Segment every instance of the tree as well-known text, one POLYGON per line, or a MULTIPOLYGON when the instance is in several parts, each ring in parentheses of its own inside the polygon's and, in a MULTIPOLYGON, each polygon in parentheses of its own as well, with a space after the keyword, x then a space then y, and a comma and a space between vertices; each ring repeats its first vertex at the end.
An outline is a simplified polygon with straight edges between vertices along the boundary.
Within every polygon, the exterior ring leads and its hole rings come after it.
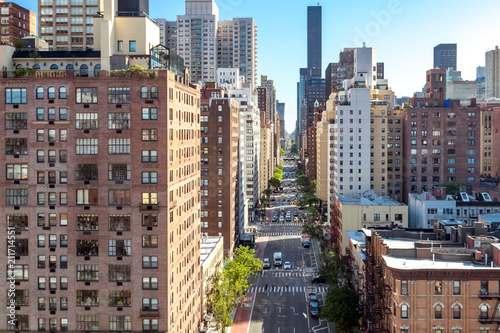
POLYGON ((330 285, 326 297, 325 304, 321 312, 321 316, 330 321, 335 323, 336 325, 337 332, 342 333, 350 333, 359 332, 359 319, 361 315, 358 309, 358 297, 356 292, 344 284, 340 286, 330 285))
POLYGON ((316 192, 317 180, 313 180, 309 186, 308 188, 308 192, 314 195, 315 195, 316 192))
POLYGON ((269 185, 275 188, 276 189, 278 189, 281 185, 281 180, 273 176, 269 181, 269 185))
POLYGON ((446 187, 447 194, 454 195, 460 192, 461 188, 463 188, 467 185, 463 182, 459 181, 457 182, 449 183, 441 185, 439 186, 443 186, 446 187))
POLYGON ((283 163, 282 165, 281 163, 277 165, 276 168, 276 169, 283 170, 283 163))
POLYGON ((225 333, 227 327, 231 326, 233 322, 230 317, 234 308, 244 297, 244 293, 250 286, 249 279, 255 277, 262 268, 262 261, 255 257, 255 250, 242 246, 237 249, 232 260, 228 261, 223 271, 218 274, 215 284, 213 292, 208 300, 208 304, 217 322, 220 326, 220 332, 225 333))
POLYGON ((282 147, 280 150, 280 155, 283 156, 287 153, 285 151, 282 147))
POLYGON ((272 193, 272 189, 270 188, 268 188, 263 191, 264 195, 268 197, 269 198, 272 193))
POLYGON ((23 42, 19 39, 14 42, 14 46, 16 51, 20 51, 22 50, 24 45, 23 46, 23 42))
POLYGON ((261 196, 263 197, 260 197, 260 201, 261 201, 263 205, 269 205, 270 201, 271 200, 267 197, 265 196, 261 196))
POLYGON ((294 143, 293 143, 290 150, 291 153, 296 154, 298 153, 297 145, 294 143))
POLYGON ((282 173, 276 172, 273 174, 273 177, 279 179, 280 181, 283 177, 282 173))
POLYGON ((302 174, 297 178, 296 183, 299 186, 309 186, 310 184, 309 180, 306 176, 302 174))

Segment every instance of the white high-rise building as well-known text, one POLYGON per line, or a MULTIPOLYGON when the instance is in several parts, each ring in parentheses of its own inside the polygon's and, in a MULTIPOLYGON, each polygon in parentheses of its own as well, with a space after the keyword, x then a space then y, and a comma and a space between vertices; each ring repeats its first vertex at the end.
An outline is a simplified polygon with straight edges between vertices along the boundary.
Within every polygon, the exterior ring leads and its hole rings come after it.
POLYGON ((485 57, 486 64, 485 69, 485 99, 487 100, 500 98, 500 51, 497 45, 494 49, 486 52, 485 57))
POLYGON ((215 81, 217 64, 217 44, 216 40, 219 15, 219 10, 214 0, 186 0, 186 15, 177 15, 177 54, 184 58, 185 65, 189 70, 192 82, 201 83, 211 81, 215 81))
POLYGON ((252 18, 236 18, 229 20, 218 21, 219 17, 218 8, 214 0, 186 0, 186 14, 177 16, 177 21, 171 22, 164 19, 156 19, 160 27, 160 42, 164 45, 184 58, 186 67, 190 70, 192 80, 199 83, 216 80, 216 68, 238 68, 240 75, 244 77, 244 82, 251 83, 255 87, 257 83, 257 26, 252 18))

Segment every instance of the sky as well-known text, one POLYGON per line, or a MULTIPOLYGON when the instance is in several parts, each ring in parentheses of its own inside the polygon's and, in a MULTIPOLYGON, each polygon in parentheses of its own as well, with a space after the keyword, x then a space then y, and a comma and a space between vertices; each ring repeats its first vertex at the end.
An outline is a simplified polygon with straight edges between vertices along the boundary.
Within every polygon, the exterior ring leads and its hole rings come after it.
MULTIPOLYGON (((500 27, 498 20, 500 0, 481 0, 477 1, 463 0, 373 0, 341 1, 327 0, 319 2, 322 7, 323 41, 322 62, 324 71, 330 62, 338 62, 338 54, 344 47, 361 47, 364 41, 367 46, 376 48, 378 62, 385 62, 385 77, 397 96, 412 96, 413 92, 420 91, 425 83, 425 71, 433 67, 433 48, 440 43, 457 43, 457 69, 462 71, 462 77, 466 80, 474 80, 476 76, 476 67, 485 65, 485 52, 500 44, 500 27)), ((307 66, 307 6, 317 5, 318 1, 294 0, 215 0, 219 8, 221 20, 237 17, 253 17, 258 27, 258 75, 266 75, 275 82, 278 100, 285 103, 285 127, 288 133, 294 131, 297 110, 296 87, 299 76, 299 68, 307 66)), ((150 0, 150 16, 174 21, 177 15, 185 14, 184 0, 150 0)), ((38 0, 13 0, 36 13, 38 0)))

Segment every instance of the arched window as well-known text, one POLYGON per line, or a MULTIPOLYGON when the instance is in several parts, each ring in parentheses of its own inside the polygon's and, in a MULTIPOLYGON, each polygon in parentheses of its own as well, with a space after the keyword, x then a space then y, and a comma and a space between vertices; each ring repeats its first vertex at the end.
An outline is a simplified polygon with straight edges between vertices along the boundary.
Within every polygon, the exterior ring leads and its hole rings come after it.
POLYGON ((404 304, 402 305, 401 306, 401 318, 406 319, 408 318, 408 305, 404 304))
POLYGON ((43 87, 37 87, 36 94, 36 98, 39 99, 43 99, 44 97, 44 91, 43 87))
POLYGON ((86 64, 82 64, 80 67, 80 76, 83 77, 88 77, 88 66, 86 64))
POLYGON ((50 70, 58 70, 59 66, 58 68, 58 65, 54 64, 52 66, 51 64, 50 70))
POLYGON ((141 98, 143 99, 147 99, 148 97, 148 88, 146 87, 142 87, 141 90, 141 98))
POLYGON ((38 70, 40 70, 41 66, 40 68, 40 65, 36 64, 34 66, 33 64, 33 69, 38 70))
POLYGON ((442 306, 439 304, 437 304, 434 309, 435 309, 435 319, 442 319, 442 306))
POLYGON ((151 87, 151 98, 154 99, 158 99, 158 87, 154 86, 155 87, 151 87))
POLYGON ((48 90, 48 99, 55 99, 55 88, 53 87, 49 87, 48 90))
POLYGON ((16 66, 16 69, 22 69, 25 67, 23 65, 19 64, 16 66))
POLYGON ((67 90, 66 87, 60 87, 59 90, 59 98, 62 99, 66 99, 67 94, 67 90))
POLYGON ((66 70, 74 70, 74 66, 72 64, 68 64, 66 67, 66 70))
POLYGON ((94 66, 94 77, 98 77, 99 76, 99 72, 101 68, 101 66, 102 65, 98 64, 94 66))
POLYGON ((487 319, 488 317, 488 308, 486 304, 482 304, 480 307, 480 318, 483 319, 487 319))
POLYGON ((460 305, 457 304, 453 306, 453 318, 456 319, 460 319, 461 317, 461 309, 460 305))

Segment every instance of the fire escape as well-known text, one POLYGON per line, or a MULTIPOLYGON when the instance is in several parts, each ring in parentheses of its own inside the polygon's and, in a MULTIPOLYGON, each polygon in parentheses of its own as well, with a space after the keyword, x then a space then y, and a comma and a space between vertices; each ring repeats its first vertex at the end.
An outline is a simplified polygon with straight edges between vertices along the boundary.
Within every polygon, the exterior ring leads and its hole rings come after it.
MULTIPOLYGON (((392 313, 388 305, 391 298, 391 287, 385 280, 382 267, 375 259, 373 253, 367 252, 366 269, 366 275, 367 311, 367 318, 371 323, 371 332, 380 333, 391 333, 389 326, 389 317, 392 313)), ((367 251, 372 251, 371 247, 367 246, 367 251)))
POLYGON ((492 313, 490 317, 487 312, 483 314, 482 312, 479 317, 479 322, 482 324, 490 324, 494 326, 493 332, 498 332, 500 328, 500 313, 499 309, 500 303, 500 293, 493 294, 486 291, 481 291, 480 296, 479 294, 480 299, 485 300, 493 300, 496 305, 491 307, 492 313))

